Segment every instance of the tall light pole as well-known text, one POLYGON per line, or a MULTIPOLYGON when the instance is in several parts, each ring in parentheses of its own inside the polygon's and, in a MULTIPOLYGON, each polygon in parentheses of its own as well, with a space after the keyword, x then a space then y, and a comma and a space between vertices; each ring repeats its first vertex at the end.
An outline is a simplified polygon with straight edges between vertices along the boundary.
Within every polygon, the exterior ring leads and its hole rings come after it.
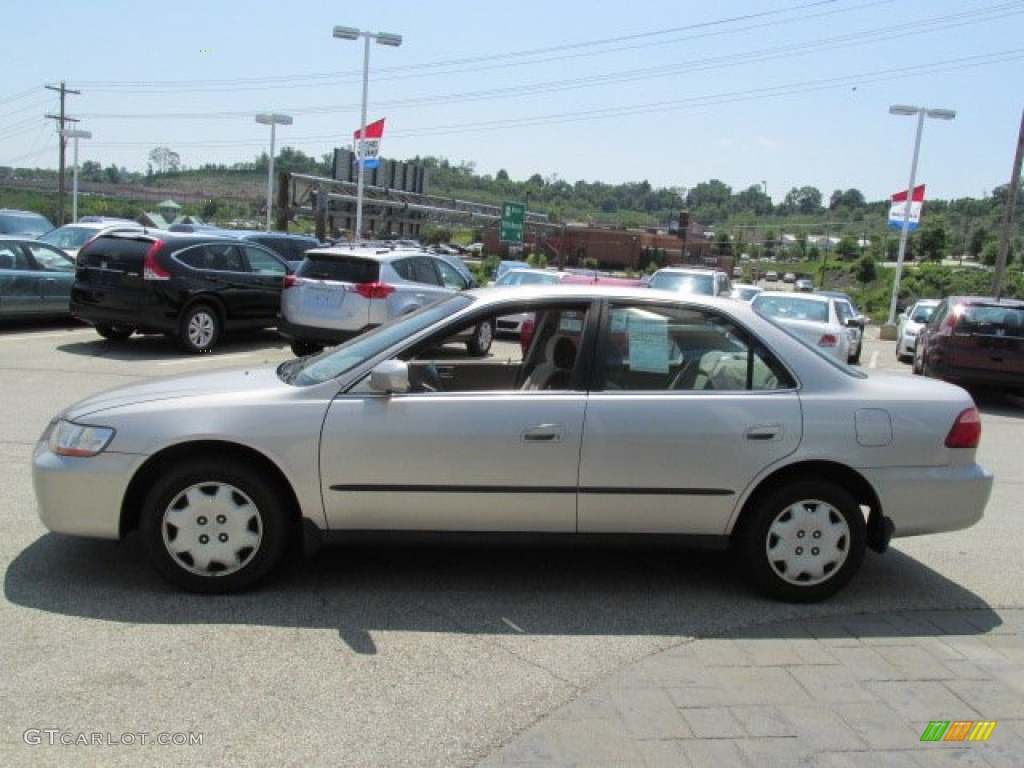
POLYGON ((74 140, 73 145, 73 185, 72 208, 72 222, 76 222, 78 217, 78 172, 79 168, 78 157, 78 149, 79 139, 91 139, 92 135, 90 131, 78 129, 63 129, 60 134, 66 139, 70 138, 74 140))
POLYGON ((362 86, 361 119, 358 145, 356 147, 356 155, 358 164, 357 185, 356 237, 362 237, 362 222, 364 177, 365 167, 364 145, 366 139, 368 88, 368 79, 370 40, 375 40, 378 44, 393 47, 401 46, 403 39, 401 35, 383 32, 375 33, 344 26, 334 26, 333 31, 333 37, 348 40, 358 40, 361 36, 365 41, 364 52, 362 86))
POLYGON ((270 125, 271 131, 268 177, 267 204, 267 232, 272 229, 274 175, 275 140, 276 125, 293 125, 293 118, 288 115, 276 113, 262 113, 255 116, 255 121, 260 124, 270 125))
POLYGON ((919 152, 925 117, 946 120, 953 120, 957 114, 954 110, 929 108, 903 105, 894 105, 889 108, 889 114, 909 116, 916 115, 918 118, 911 170, 905 201, 895 276, 893 286, 887 325, 894 328, 898 296, 898 292, 909 233, 909 225, 919 152))

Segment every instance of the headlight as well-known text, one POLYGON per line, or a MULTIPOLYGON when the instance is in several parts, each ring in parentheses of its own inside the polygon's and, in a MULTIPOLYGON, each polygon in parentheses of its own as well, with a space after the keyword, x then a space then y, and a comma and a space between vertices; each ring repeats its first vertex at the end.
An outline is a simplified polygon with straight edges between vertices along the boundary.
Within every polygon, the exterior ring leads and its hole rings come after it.
POLYGON ((115 431, 111 428, 78 424, 61 419, 54 426, 50 433, 48 440, 48 445, 51 451, 59 455, 83 457, 94 456, 103 451, 113 438, 115 431))

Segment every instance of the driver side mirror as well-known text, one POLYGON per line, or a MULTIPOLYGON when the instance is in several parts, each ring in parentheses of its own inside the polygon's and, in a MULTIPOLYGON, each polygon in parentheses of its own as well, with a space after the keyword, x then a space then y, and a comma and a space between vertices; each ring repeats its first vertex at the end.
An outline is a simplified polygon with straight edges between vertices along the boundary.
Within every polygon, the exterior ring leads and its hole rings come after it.
POLYGON ((409 368, 407 362, 395 359, 382 361, 370 371, 370 386, 373 391, 388 394, 408 392, 410 387, 409 378, 409 368))

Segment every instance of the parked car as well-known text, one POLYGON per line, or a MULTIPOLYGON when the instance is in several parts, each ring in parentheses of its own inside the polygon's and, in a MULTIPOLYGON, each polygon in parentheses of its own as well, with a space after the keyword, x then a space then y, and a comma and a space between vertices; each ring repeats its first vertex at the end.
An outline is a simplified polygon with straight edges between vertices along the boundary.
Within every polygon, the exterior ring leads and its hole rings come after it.
POLYGON ((814 288, 813 280, 806 278, 798 278, 795 282, 794 287, 797 292, 813 292, 814 288))
POLYGON ((277 253, 295 270, 301 263, 307 250, 320 247, 320 241, 314 236, 294 233, 254 231, 256 232, 244 232, 234 235, 249 242, 254 242, 269 248, 277 253))
POLYGON ((132 384, 64 407, 46 428, 33 453, 33 477, 40 518, 50 531, 116 540, 137 529, 153 566, 172 583, 195 592, 231 593, 261 582, 297 551, 300 539, 332 541, 359 532, 404 532, 407 536, 548 534, 566 542, 594 536, 695 537, 732 548, 757 587, 777 599, 804 602, 825 599, 851 581, 868 548, 884 552, 891 537, 959 530, 981 519, 994 477, 975 462, 982 422, 968 392, 942 382, 863 372, 831 362, 742 302, 671 294, 630 287, 554 285, 458 292, 324 353, 271 366, 217 371, 132 384), (502 362, 480 361, 447 345, 502 315, 536 312, 535 333, 524 356, 502 362))
MULTIPOLYGON (((285 289, 281 297, 279 332, 290 340, 293 352, 299 356, 317 353, 325 347, 347 340, 387 321, 431 303, 451 293, 468 289, 473 285, 472 278, 452 264, 449 257, 421 251, 329 247, 309 250, 297 271, 285 280, 285 289)), ((476 356, 487 355, 493 339, 494 325, 492 321, 475 329, 466 338, 467 349, 476 356)))
POLYGON ((783 283, 793 284, 796 282, 797 278, 794 272, 788 272, 783 275, 783 283))
POLYGON ((916 302, 899 316, 897 335, 896 353, 897 359, 901 362, 913 359, 918 335, 931 316, 934 310, 940 303, 938 299, 923 299, 916 302))
POLYGON ((7 235, 21 237, 35 238, 53 229, 53 225, 45 216, 31 211, 8 209, 0 209, 0 235, 7 235))
POLYGON ((97 217, 93 220, 85 221, 81 220, 77 223, 64 225, 39 236, 39 240, 61 249, 67 253, 72 259, 76 258, 78 252, 85 243, 98 235, 116 231, 144 231, 143 225, 129 219, 109 219, 97 217))
POLYGON ((648 284, 650 288, 686 294, 693 294, 711 296, 728 296, 732 289, 731 279, 727 273, 721 270, 707 268, 685 267, 667 267, 658 270, 652 274, 648 284))
POLYGON ((769 282, 777 282, 779 278, 777 271, 767 271, 764 276, 764 279, 769 282))
POLYGON ((850 357, 850 336, 841 318, 834 298, 813 294, 800 294, 784 291, 763 291, 752 300, 752 307, 760 314, 787 328, 817 349, 845 363, 850 357))
POLYGON ((939 378, 965 386, 992 386, 1024 394, 1024 300, 976 296, 955 296, 942 299, 919 334, 914 356, 913 373, 939 378))
POLYGON ((66 316, 69 312, 68 304, 70 290, 75 276, 75 263, 62 250, 30 238, 0 236, 0 318, 17 318, 47 316, 66 316))
POLYGON ((733 283, 733 286, 731 294, 732 298, 744 301, 752 301, 754 297, 764 290, 757 285, 737 283, 733 283))
POLYGON ((93 325, 98 333, 108 340, 121 341, 136 333, 161 333, 173 338, 188 352, 208 352, 219 342, 223 332, 264 329, 276 325, 285 276, 290 272, 287 264, 276 252, 256 244, 204 233, 174 233, 151 230, 143 232, 114 232, 92 239, 79 251, 77 275, 71 292, 70 307, 73 315, 93 325))

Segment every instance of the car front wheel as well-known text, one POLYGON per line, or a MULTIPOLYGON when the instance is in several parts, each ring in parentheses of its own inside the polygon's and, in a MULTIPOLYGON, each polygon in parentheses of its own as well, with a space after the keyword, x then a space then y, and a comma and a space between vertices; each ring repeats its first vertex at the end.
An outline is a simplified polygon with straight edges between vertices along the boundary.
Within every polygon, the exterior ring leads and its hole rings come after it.
POLYGON ((467 348, 469 353, 474 356, 481 357, 487 354, 493 342, 494 330, 493 324, 489 321, 483 321, 474 329, 472 337, 467 342, 467 348))
POLYGON ((197 304, 187 308, 182 317, 179 329, 179 342, 184 350, 195 353, 208 352, 213 348, 219 339, 221 332, 221 320, 216 310, 208 304, 197 304))
POLYGON ((145 499, 142 511, 141 529, 147 551, 156 570, 174 585, 189 591, 203 593, 232 593, 252 587, 282 562, 288 547, 289 527, 285 501, 274 485, 258 472, 235 460, 206 458, 185 463, 168 471, 155 483, 145 499))
POLYGON ((822 600, 834 594, 849 582, 862 563, 866 544, 866 525, 863 513, 853 497, 841 487, 827 481, 801 481, 784 486, 758 501, 740 534, 740 552, 757 587, 767 595, 783 601, 804 603, 822 600))

